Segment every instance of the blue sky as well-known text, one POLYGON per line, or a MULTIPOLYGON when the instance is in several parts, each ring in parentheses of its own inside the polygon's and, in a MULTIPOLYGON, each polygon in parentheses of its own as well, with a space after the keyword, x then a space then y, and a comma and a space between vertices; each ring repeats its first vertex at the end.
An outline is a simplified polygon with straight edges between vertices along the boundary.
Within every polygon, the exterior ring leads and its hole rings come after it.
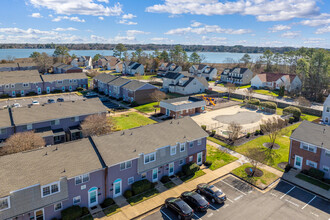
POLYGON ((270 46, 319 47, 330 48, 330 1, 326 0, 120 0, 116 1, 110 0, 1 0, 0 17, 0 43, 7 43, 120 43, 146 43, 228 45, 261 46, 270 46))

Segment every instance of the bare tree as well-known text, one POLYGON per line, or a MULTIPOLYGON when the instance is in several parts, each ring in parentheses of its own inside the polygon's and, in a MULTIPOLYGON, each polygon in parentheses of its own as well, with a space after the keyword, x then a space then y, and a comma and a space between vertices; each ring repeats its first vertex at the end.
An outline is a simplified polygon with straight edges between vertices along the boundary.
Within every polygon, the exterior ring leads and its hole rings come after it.
POLYGON ((231 122, 228 127, 229 134, 228 135, 230 140, 234 142, 236 140, 237 140, 242 129, 242 126, 235 122, 231 122))
POLYGON ((109 118, 108 118, 104 115, 90 115, 82 122, 81 126, 83 135, 86 137, 88 136, 101 135, 107 134, 111 132, 114 125, 113 121, 109 118))
POLYGON ((266 156, 264 152, 259 148, 251 148, 253 149, 249 149, 246 153, 247 158, 250 163, 251 163, 252 167, 252 172, 251 177, 253 177, 255 173, 255 172, 258 167, 259 166, 265 162, 266 158, 266 156))
POLYGON ((247 88, 243 90, 247 99, 250 101, 253 96, 254 92, 252 88, 248 89, 247 88))
POLYGON ((93 78, 101 73, 95 70, 88 70, 86 73, 86 75, 92 78, 93 78))
POLYGON ((228 83, 224 86, 227 88, 228 96, 228 101, 230 98, 230 96, 237 88, 234 84, 230 83, 228 83))
POLYGON ((280 118, 274 117, 273 117, 266 120, 262 120, 262 125, 261 123, 260 127, 263 133, 267 133, 270 140, 271 146, 268 148, 272 149, 278 136, 281 132, 281 130, 287 123, 286 121, 280 118))
POLYGON ((152 95, 150 95, 153 100, 157 101, 158 104, 157 104, 159 107, 160 101, 161 101, 166 98, 166 94, 165 93, 158 90, 155 90, 155 91, 150 94, 152 95))
POLYGON ((50 69, 54 62, 53 57, 48 56, 48 54, 44 52, 42 53, 38 56, 35 57, 34 60, 36 63, 38 67, 38 70, 43 73, 47 72, 48 69, 50 69))
POLYGON ((5 143, 5 146, 1 148, 0 153, 0 155, 12 154, 14 153, 35 149, 44 146, 46 144, 44 140, 41 136, 37 134, 32 131, 26 131, 28 132, 24 132, 16 133, 7 139, 5 143))

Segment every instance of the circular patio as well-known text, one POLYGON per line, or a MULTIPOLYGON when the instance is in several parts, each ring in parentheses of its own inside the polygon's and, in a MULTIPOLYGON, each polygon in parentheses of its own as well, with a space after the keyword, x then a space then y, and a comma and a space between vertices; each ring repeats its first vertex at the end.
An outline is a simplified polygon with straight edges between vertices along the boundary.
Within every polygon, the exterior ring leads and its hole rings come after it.
POLYGON ((254 112, 250 112, 244 111, 243 112, 239 112, 233 115, 221 115, 217 116, 214 118, 213 119, 221 123, 225 124, 229 124, 232 122, 234 122, 241 125, 255 123, 261 120, 262 116, 263 115, 254 112))

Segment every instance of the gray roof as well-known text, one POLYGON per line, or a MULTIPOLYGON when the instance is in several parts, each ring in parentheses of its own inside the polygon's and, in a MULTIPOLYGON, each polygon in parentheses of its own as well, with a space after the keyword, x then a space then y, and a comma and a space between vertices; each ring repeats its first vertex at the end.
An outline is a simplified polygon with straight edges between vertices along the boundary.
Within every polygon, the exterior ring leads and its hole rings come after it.
POLYGON ((0 198, 6 196, 12 191, 37 184, 45 185, 57 181, 62 177, 69 178, 103 168, 89 140, 86 138, 78 141, 74 141, 49 147, 47 147, 31 151, 18 153, 1 157, 0 164, 0 198))
POLYGON ((140 88, 145 85, 150 85, 150 87, 155 87, 150 84, 136 80, 133 80, 127 84, 123 86, 123 88, 133 91, 134 91, 140 88))
POLYGON ((122 86, 131 81, 131 80, 124 78, 118 77, 117 79, 113 80, 108 83, 110 85, 118 86, 122 86))
POLYGON ((180 102, 187 101, 195 102, 202 101, 204 100, 196 97, 183 96, 185 97, 174 98, 172 99, 163 100, 160 102, 168 103, 168 104, 180 102))
POLYGON ((0 68, 7 67, 11 67, 15 68, 19 66, 18 65, 17 63, 2 63, 1 65, 0 63, 0 68))
POLYGON ((107 83, 119 77, 117 76, 115 76, 107 73, 104 73, 100 74, 93 78, 96 79, 104 83, 107 83))
POLYGON ((42 75, 43 81, 47 82, 51 82, 59 80, 74 79, 88 79, 88 78, 85 73, 81 72, 77 73, 73 73, 63 74, 54 74, 42 75))
POLYGON ((73 65, 68 65, 64 67, 62 67, 62 69, 68 71, 66 70, 73 69, 79 69, 79 70, 82 68, 71 66, 73 65))
POLYGON ((114 165, 124 161, 136 158, 142 153, 147 154, 152 152, 161 147, 178 144, 176 143, 195 140, 209 135, 197 124, 189 117, 185 117, 180 119, 167 121, 159 123, 117 132, 102 136, 94 136, 93 139, 103 159, 108 166, 114 165), (117 149, 120 145, 120 150, 117 149))
POLYGON ((209 85, 207 81, 204 77, 196 77, 196 79, 200 81, 207 89, 209 85))
POLYGON ((180 75, 181 77, 181 73, 175 72, 170 72, 169 70, 168 74, 167 72, 163 78, 173 79, 177 79, 180 75))
POLYGON ((295 129, 290 138, 293 139, 311 144, 320 147, 330 150, 330 126, 326 125, 318 124, 311 122, 307 121, 303 121, 299 126, 299 127, 295 129))
POLYGON ((136 69, 140 66, 143 65, 138 63, 136 64, 132 67, 132 69, 136 69))
POLYGON ((9 114, 8 109, 2 109, 4 110, 0 110, 0 128, 2 128, 11 127, 11 123, 9 114))
POLYGON ((15 125, 23 125, 33 123, 53 120, 57 119, 68 118, 76 116, 85 115, 95 114, 101 112, 106 112, 106 108, 98 98, 92 98, 94 99, 81 100, 73 102, 61 102, 55 103, 36 106, 18 108, 12 109, 13 118, 15 125))
POLYGON ((36 70, 26 70, 24 71, 6 71, 0 72, 0 85, 2 84, 6 84, 25 83, 33 83, 42 82, 39 72, 36 70))
POLYGON ((199 64, 197 68, 199 69, 197 70, 202 70, 203 68, 207 66, 208 65, 203 64, 199 64))
POLYGON ((37 66, 36 63, 18 63, 18 66, 21 67, 36 67, 37 66))

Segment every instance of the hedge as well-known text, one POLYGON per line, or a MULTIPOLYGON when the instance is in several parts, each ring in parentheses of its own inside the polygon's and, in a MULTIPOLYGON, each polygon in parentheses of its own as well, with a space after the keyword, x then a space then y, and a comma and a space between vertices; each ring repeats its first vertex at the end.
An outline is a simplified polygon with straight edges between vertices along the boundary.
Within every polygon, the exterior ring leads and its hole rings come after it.
POLYGON ((249 104, 255 105, 259 105, 260 104, 260 100, 258 99, 252 99, 247 102, 249 104))
POLYGON ((102 204, 101 202, 101 207, 104 208, 108 207, 113 204, 114 204, 114 200, 111 198, 106 198, 103 202, 102 204))
POLYGON ((291 106, 287 107, 283 109, 283 114, 292 114, 295 119, 295 120, 299 120, 299 119, 301 115, 301 110, 299 108, 291 106))
POLYGON ((274 109, 276 110, 277 106, 276 103, 267 101, 263 102, 260 102, 260 106, 263 107, 267 108, 274 109))
POLYGON ((136 195, 144 192, 150 189, 154 188, 154 185, 149 181, 145 179, 143 180, 141 180, 133 183, 132 186, 132 190, 134 195, 136 195))
POLYGON ((62 220, 75 220, 80 217, 82 216, 82 208, 79 206, 72 206, 68 208, 63 210, 64 211, 61 211, 62 220))
POLYGON ((161 179, 160 181, 163 183, 166 183, 170 181, 170 178, 166 175, 164 175, 161 179))
POLYGON ((126 190, 124 193, 124 197, 127 199, 131 198, 133 196, 133 192, 130 190, 126 190))
POLYGON ((325 173, 322 171, 315 168, 310 168, 308 171, 308 175, 317 179, 322 180, 323 178, 325 173))
POLYGON ((200 169, 200 167, 195 163, 188 163, 190 164, 186 164, 182 166, 182 170, 186 176, 188 176, 192 175, 200 169))

